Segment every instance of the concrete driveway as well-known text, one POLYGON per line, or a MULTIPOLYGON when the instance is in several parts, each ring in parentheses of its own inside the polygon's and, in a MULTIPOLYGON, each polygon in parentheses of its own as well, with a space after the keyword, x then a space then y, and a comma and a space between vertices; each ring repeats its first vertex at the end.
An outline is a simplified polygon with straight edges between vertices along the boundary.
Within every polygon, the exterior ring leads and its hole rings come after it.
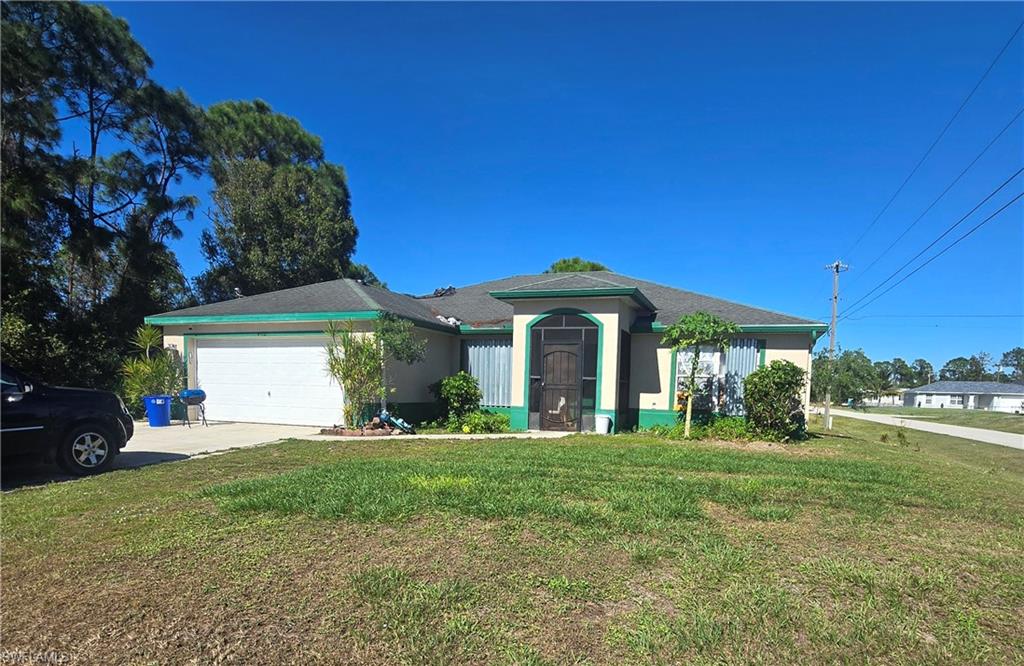
MULTIPOLYGON (((236 423, 211 423, 208 427, 194 426, 190 428, 177 424, 160 428, 152 428, 144 421, 136 421, 134 436, 114 461, 113 469, 130 469, 163 462, 187 459, 194 456, 259 445, 289 438, 311 438, 320 433, 317 427, 236 423)), ((5 462, 0 475, 0 489, 5 490, 76 478, 65 474, 55 465, 46 465, 34 460, 5 462)))
POLYGON ((164 461, 180 459, 237 448, 249 447, 288 438, 308 438, 319 433, 319 428, 307 426, 296 426, 222 422, 212 423, 207 427, 195 424, 191 428, 176 424, 166 427, 152 428, 145 422, 136 421, 133 437, 115 460, 114 469, 133 468, 164 461))

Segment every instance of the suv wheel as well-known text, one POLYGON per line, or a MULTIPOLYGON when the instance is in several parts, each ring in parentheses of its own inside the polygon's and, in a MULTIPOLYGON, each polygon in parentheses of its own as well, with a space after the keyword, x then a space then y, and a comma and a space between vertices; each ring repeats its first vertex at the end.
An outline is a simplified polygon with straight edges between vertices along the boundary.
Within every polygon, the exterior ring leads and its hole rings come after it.
POLYGON ((107 428, 99 425, 87 424, 72 429, 60 444, 57 457, 58 464, 68 473, 79 476, 100 473, 109 468, 113 461, 116 451, 114 440, 107 428))

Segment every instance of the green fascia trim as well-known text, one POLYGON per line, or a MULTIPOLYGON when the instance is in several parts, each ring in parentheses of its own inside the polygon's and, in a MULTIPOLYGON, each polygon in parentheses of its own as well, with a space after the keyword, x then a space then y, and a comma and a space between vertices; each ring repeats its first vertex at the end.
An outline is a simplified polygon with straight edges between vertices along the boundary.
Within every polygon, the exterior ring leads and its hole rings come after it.
POLYGON ((510 335, 514 332, 512 326, 498 327, 473 327, 465 325, 459 325, 459 332, 464 335, 510 335))
MULTIPOLYGON (((158 326, 204 324, 259 323, 280 323, 287 322, 322 321, 377 320, 380 311, 366 311, 291 313, 224 315, 194 316, 152 316, 143 318, 145 324, 158 326)), ((412 322, 415 326, 455 334, 454 326, 406 317, 401 317, 412 322)))
POLYGON ((766 350, 767 340, 763 339, 757 340, 758 354, 758 367, 761 368, 765 367, 766 363, 766 350))
MULTIPOLYGON (((828 330, 827 324, 787 324, 783 325, 738 325, 738 332, 743 333, 808 333, 816 340, 828 330)), ((663 333, 668 326, 659 322, 635 324, 630 328, 630 333, 663 333)))
POLYGON ((513 408, 508 406, 498 406, 480 405, 479 410, 496 414, 503 414, 509 416, 511 421, 511 415, 513 408))
POLYGON ((143 318, 145 323, 158 326, 196 324, 259 323, 309 321, 348 320, 373 320, 378 318, 378 311, 320 312, 296 313, 250 314, 231 315, 165 316, 158 315, 143 318))
POLYGON ((573 298, 606 297, 610 296, 629 297, 642 307, 652 311, 657 309, 645 295, 637 288, 622 287, 618 288, 561 289, 545 290, 518 290, 496 291, 488 292, 491 297, 501 300, 531 299, 546 298, 573 298))

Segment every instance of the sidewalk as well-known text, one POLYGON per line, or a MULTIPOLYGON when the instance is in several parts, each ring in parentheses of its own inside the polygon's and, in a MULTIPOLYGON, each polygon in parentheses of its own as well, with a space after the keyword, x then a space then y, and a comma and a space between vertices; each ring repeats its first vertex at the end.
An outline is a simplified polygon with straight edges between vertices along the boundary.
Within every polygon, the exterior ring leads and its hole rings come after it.
POLYGON ((856 412, 832 408, 832 415, 857 419, 923 431, 1024 450, 1024 435, 985 429, 936 423, 909 417, 894 416, 856 412))

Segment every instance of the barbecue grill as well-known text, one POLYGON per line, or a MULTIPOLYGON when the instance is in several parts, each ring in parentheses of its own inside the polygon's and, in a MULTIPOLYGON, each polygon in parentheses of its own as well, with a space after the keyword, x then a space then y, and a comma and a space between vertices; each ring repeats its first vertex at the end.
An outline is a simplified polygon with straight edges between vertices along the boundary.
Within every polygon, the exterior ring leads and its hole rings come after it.
POLYGON ((204 426, 208 426, 205 415, 205 409, 204 402, 206 398, 206 393, 201 389, 185 389, 179 392, 179 400, 186 406, 183 424, 191 427, 191 423, 188 406, 197 406, 199 413, 201 422, 204 426))

